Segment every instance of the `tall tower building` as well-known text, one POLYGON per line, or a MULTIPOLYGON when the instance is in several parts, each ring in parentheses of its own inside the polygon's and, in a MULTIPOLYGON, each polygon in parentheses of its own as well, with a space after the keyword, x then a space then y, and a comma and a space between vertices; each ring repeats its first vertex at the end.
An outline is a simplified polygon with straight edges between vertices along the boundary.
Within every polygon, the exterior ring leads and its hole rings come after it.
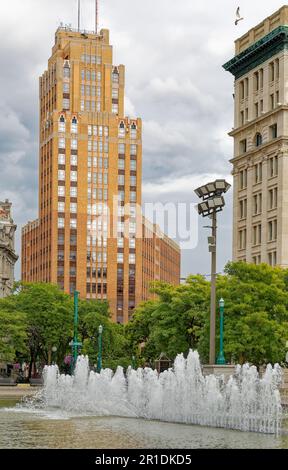
MULTIPOLYGON (((28 223, 22 230, 22 280, 56 283, 65 291, 73 293, 76 288, 82 298, 108 300, 114 321, 127 322, 135 307, 143 298, 143 279, 148 276, 143 270, 143 259, 146 255, 146 246, 143 242, 143 225, 141 212, 142 166, 142 119, 129 119, 124 113, 125 69, 123 65, 114 66, 108 30, 101 30, 99 34, 59 27, 56 33, 54 46, 48 64, 48 69, 40 79, 40 146, 39 169, 39 219, 28 223)), ((175 243, 175 264, 171 278, 173 283, 179 283, 180 273, 180 249, 175 243)), ((149 262, 153 263, 152 259, 147 255, 149 262)))
POLYGON ((288 6, 284 6, 235 42, 235 57, 223 66, 235 76, 235 125, 230 135, 234 138, 234 157, 231 161, 233 166, 234 186, 233 235, 233 259, 246 261, 257 264, 261 262, 288 267, 288 119, 288 90, 287 86, 288 76, 288 6))
POLYGON ((7 200, 4 202, 0 201, 0 298, 8 296, 12 290, 14 282, 14 266, 18 258, 15 252, 15 234, 17 227, 12 219, 11 210, 12 204, 7 200))

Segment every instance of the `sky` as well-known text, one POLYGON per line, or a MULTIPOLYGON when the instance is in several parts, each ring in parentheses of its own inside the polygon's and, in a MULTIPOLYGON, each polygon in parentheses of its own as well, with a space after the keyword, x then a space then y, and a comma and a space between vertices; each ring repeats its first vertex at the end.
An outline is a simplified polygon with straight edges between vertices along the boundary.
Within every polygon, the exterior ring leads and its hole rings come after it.
MULTIPOLYGON (((193 189, 215 178, 225 178, 232 183, 230 161, 233 155, 233 141, 227 134, 233 128, 233 77, 222 68, 223 64, 233 57, 235 40, 283 5, 282 1, 260 0, 203 0, 199 2, 191 0, 99 0, 100 6, 99 26, 110 30, 110 40, 114 48, 114 63, 126 65, 126 115, 143 118, 143 202, 179 203, 194 204, 198 202, 193 189), (235 12, 239 5, 244 19, 235 27, 235 12)), ((9 198, 13 204, 13 217, 18 226, 15 250, 20 254, 21 227, 29 220, 34 220, 38 214, 38 77, 46 70, 56 30, 61 22, 77 27, 77 0, 1 0, 0 31, 0 201, 9 198)), ((179 216, 181 225, 191 232, 193 243, 182 250, 182 278, 191 273, 209 274, 210 270, 210 257, 207 244, 209 230, 202 228, 208 221, 199 217, 193 207, 189 217, 179 216)), ((232 254, 232 189, 227 193, 225 210, 218 217, 218 272, 222 271, 232 254)), ((94 29, 94 0, 82 0, 81 27, 90 30, 94 29)), ((20 277, 20 260, 15 271, 16 280, 20 277)))

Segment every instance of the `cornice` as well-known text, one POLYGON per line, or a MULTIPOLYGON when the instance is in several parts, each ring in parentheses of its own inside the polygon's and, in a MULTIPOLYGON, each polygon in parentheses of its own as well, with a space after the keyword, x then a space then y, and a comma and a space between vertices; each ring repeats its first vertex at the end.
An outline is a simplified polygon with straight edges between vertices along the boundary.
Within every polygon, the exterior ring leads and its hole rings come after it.
POLYGON ((278 53, 284 50, 288 50, 288 26, 280 26, 259 40, 239 54, 223 65, 223 68, 234 75, 236 80, 271 58, 278 53))

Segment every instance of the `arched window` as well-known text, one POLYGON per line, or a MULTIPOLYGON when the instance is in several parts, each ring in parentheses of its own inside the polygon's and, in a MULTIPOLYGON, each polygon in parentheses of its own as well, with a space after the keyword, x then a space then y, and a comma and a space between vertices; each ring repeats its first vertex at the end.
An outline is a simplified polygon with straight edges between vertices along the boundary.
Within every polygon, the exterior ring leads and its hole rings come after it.
POLYGON ((125 125, 124 121, 121 121, 119 125, 119 131, 118 136, 121 137, 125 137, 125 125))
POLYGON ((262 145, 262 135, 259 133, 257 133, 255 139, 256 147, 258 147, 262 145))
POLYGON ((65 117, 62 115, 61 114, 59 121, 59 123, 58 128, 59 132, 65 132, 66 127, 65 124, 65 117))
POLYGON ((78 129, 77 118, 75 116, 72 118, 71 125, 71 133, 76 134, 78 133, 78 129))
POLYGON ((132 139, 136 139, 137 137, 137 126, 135 122, 134 121, 131 125, 131 130, 130 134, 132 139))

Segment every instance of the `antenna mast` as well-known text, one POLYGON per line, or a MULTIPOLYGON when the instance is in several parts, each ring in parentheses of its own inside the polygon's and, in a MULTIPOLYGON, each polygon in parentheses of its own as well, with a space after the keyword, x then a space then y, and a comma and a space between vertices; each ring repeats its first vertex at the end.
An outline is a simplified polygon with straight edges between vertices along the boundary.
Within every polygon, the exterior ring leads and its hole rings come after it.
POLYGON ((99 1, 97 0, 95 0, 95 11, 96 15, 95 22, 95 30, 97 36, 98 34, 98 29, 99 13, 99 1))
POLYGON ((80 31, 80 21, 81 5, 81 0, 78 0, 78 31, 80 31))

